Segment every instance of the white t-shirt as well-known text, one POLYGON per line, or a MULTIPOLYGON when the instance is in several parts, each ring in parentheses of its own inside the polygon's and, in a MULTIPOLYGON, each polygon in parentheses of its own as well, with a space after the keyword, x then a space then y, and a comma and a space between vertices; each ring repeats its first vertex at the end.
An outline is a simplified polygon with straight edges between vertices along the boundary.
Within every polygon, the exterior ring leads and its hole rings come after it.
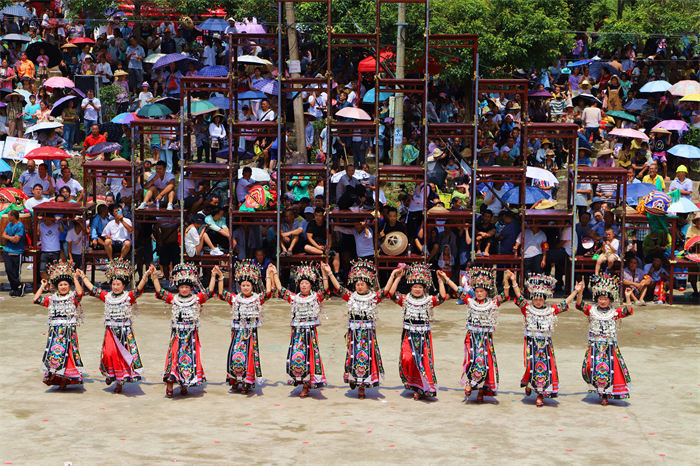
POLYGON ((131 222, 127 218, 122 218, 121 223, 118 224, 115 220, 111 220, 104 228, 102 234, 105 237, 109 236, 114 241, 125 241, 130 238, 130 234, 124 225, 124 223, 131 226, 131 222))
POLYGON ((66 242, 71 243, 71 253, 74 255, 78 255, 82 254, 82 248, 84 244, 86 244, 84 231, 81 230, 79 234, 75 232, 75 228, 71 228, 68 232, 66 236, 66 242))
POLYGON ((77 196, 83 189, 79 182, 73 178, 70 178, 68 182, 65 182, 62 177, 56 181, 56 191, 58 191, 64 186, 68 186, 71 192, 71 196, 77 196))
POLYGON ((619 249, 619 240, 615 238, 609 243, 605 242, 603 243, 603 247, 604 253, 610 253, 617 254, 617 253, 619 249))
POLYGON ((582 114, 582 118, 585 127, 598 127, 600 121, 602 117, 601 110, 596 107, 588 107, 583 110, 582 114))
POLYGON ((60 250, 59 231, 59 226, 58 222, 56 222, 50 226, 42 222, 40 225, 40 232, 41 252, 57 252, 60 250))
POLYGON ((139 104, 139 108, 141 108, 152 100, 154 96, 153 95, 150 91, 146 92, 141 91, 138 96, 139 104))
POLYGON ((197 192, 197 181, 189 179, 190 178, 185 178, 185 180, 177 186, 177 199, 181 202, 183 192, 184 190, 185 197, 191 197, 193 191, 197 192))
POLYGON ((159 191, 164 189, 170 182, 174 182, 175 178, 173 174, 166 171, 162 180, 157 174, 153 180, 153 184, 159 191))
POLYGON ((518 235, 517 242, 523 245, 523 257, 527 259, 542 254, 542 243, 546 242, 547 240, 545 233, 540 230, 535 235, 529 228, 525 230, 524 243, 522 239, 522 233, 518 235))
POLYGON ((49 200, 47 197, 43 197, 39 200, 37 200, 33 197, 30 198, 24 202, 24 207, 31 212, 36 205, 40 204, 49 200))
POLYGON ((199 244, 200 240, 200 236, 198 231, 196 227, 192 227, 187 230, 185 237, 185 249, 188 256, 192 257, 196 255, 196 249, 199 244))

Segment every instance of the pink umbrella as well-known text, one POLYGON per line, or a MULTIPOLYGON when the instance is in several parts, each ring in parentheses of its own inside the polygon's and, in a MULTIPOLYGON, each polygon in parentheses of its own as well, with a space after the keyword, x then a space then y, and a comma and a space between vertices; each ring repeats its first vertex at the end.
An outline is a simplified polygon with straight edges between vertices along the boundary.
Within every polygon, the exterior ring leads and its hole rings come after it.
POLYGON ((349 118, 359 120, 372 120, 371 116, 368 113, 361 109, 356 107, 346 107, 336 112, 335 116, 340 117, 349 118))
POLYGON ((647 135, 640 131, 629 128, 616 128, 609 133, 609 134, 620 137, 623 137, 635 139, 641 139, 647 141, 650 139, 647 135))
POLYGON ((689 125, 685 121, 679 120, 666 120, 657 124, 653 129, 661 128, 665 129, 669 131, 685 131, 689 129, 689 125))
POLYGON ((236 22, 235 26, 238 32, 240 33, 244 32, 248 34, 254 34, 265 33, 266 31, 263 25, 259 23, 255 17, 250 21, 246 18, 241 22, 236 22))
POLYGON ((692 80, 683 80, 674 84, 669 90, 672 95, 679 96, 685 96, 691 94, 695 94, 700 93, 700 82, 692 80))
POLYGON ((45 81, 44 86, 52 88, 73 88, 75 85, 73 81, 67 78, 63 77, 51 77, 45 81))

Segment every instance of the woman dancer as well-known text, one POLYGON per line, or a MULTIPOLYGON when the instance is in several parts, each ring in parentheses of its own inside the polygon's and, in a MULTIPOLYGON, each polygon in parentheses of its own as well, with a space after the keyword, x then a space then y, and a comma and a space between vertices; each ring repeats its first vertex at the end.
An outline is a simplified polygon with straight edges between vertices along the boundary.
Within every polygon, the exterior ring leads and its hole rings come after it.
POLYGON ((596 304, 582 305, 582 290, 578 291, 576 307, 589 317, 588 347, 582 366, 582 377, 589 385, 589 392, 596 392, 601 396, 601 405, 608 405, 608 398, 617 399, 624 399, 629 397, 629 390, 630 376, 617 343, 617 320, 632 315, 633 311, 631 300, 633 291, 630 287, 625 289, 625 307, 612 308, 611 304, 619 298, 619 278, 604 274, 591 276, 592 294, 596 304))
POLYGON ((329 278, 337 293, 347 302, 348 318, 348 331, 346 335, 347 350, 345 363, 344 382, 349 384, 351 389, 358 388, 358 399, 365 399, 365 387, 375 387, 379 385, 379 377, 385 377, 379 347, 377 342, 375 322, 377 305, 383 298, 383 290, 374 291, 370 288, 377 283, 376 270, 374 264, 365 260, 359 260, 352 263, 347 282, 348 286, 355 288, 353 292, 341 286, 332 272, 330 265, 324 263, 321 267, 329 278))
POLYGON ((430 322, 432 318, 433 308, 443 302, 447 296, 444 285, 444 273, 438 275, 439 295, 432 295, 425 293, 433 284, 430 270, 425 264, 415 263, 392 271, 385 288, 385 295, 396 302, 403 309, 403 328, 401 340, 401 355, 399 365, 400 376, 406 389, 414 392, 413 398, 417 400, 428 397, 436 397, 437 383, 434 367, 432 339, 430 322), (396 292, 399 283, 404 273, 406 277, 406 283, 410 285, 410 293, 405 295, 396 292))
POLYGON ((115 380, 114 393, 122 393, 123 383, 140 381, 143 367, 131 322, 136 308, 136 299, 141 295, 148 280, 148 275, 144 274, 136 289, 125 293, 125 287, 129 284, 135 267, 123 259, 118 258, 111 261, 106 267, 105 274, 111 286, 111 292, 104 292, 92 284, 81 270, 76 271, 82 280, 88 294, 97 298, 105 303, 105 334, 101 354, 100 371, 106 377, 105 382, 108 386, 115 380))
POLYGON ((328 278, 323 270, 322 274, 323 290, 318 292, 314 289, 320 289, 319 283, 321 279, 317 264, 302 264, 292 268, 292 278, 299 292, 295 294, 281 286, 278 272, 272 264, 267 267, 272 270, 273 277, 279 297, 291 304, 292 317, 291 324, 292 330, 286 365, 286 371, 291 378, 288 383, 295 386, 303 385, 300 395, 301 399, 307 397, 310 389, 323 387, 327 384, 319 348, 317 328, 320 324, 321 303, 329 296, 328 289, 328 278))
POLYGON ((467 333, 465 339, 465 356, 463 367, 462 381, 465 385, 465 394, 467 401, 473 389, 478 389, 477 402, 482 403, 485 395, 496 396, 498 385, 498 369, 496 355, 493 343, 493 334, 497 321, 498 307, 509 299, 507 290, 492 298, 488 297, 496 293, 494 270, 475 267, 468 271, 468 283, 471 290, 466 290, 457 286, 453 281, 445 276, 447 284, 456 292, 456 296, 467 305, 467 333), (474 297, 469 293, 473 290, 474 297))
MULTIPOLYGON (((198 332, 201 307, 208 299, 209 290, 203 290, 198 278, 198 270, 193 264, 181 263, 172 268, 172 281, 179 291, 175 295, 161 288, 155 268, 152 264, 148 271, 155 287, 156 297, 171 305, 171 336, 167 353, 163 379, 166 384, 166 397, 173 398, 173 386, 175 382, 180 383, 180 395, 186 395, 189 387, 201 385, 206 380, 201 359, 201 349, 198 332), (196 285, 201 291, 193 293, 196 285)), ((215 276, 212 274, 209 288, 213 288, 215 276)))
POLYGON ((227 364, 227 382, 231 387, 231 391, 239 390, 244 394, 248 393, 262 377, 259 354, 257 327, 262 326, 262 307, 265 301, 271 297, 272 282, 270 270, 267 274, 265 290, 262 290, 261 268, 250 260, 244 260, 235 263, 233 278, 240 286, 240 293, 236 294, 223 290, 223 274, 217 265, 213 268, 212 274, 218 277, 218 298, 231 305, 231 312, 233 317, 231 325, 231 341, 228 353, 227 364))
POLYGON ((557 280, 551 276, 539 274, 530 274, 526 282, 526 286, 532 302, 529 302, 522 296, 514 274, 510 271, 505 272, 505 284, 507 288, 509 279, 516 298, 515 302, 523 314, 525 327, 524 354, 525 373, 521 380, 521 387, 525 387, 525 396, 530 396, 533 390, 537 393, 536 407, 543 407, 545 397, 558 397, 558 374, 552 341, 552 333, 558 314, 566 311, 578 293, 584 286, 582 282, 577 283, 573 292, 558 305, 552 306, 546 305, 546 300, 552 297, 557 280))
POLYGON ((83 294, 83 289, 71 262, 57 261, 48 265, 47 272, 51 284, 56 288, 56 292, 48 296, 42 297, 42 293, 48 288, 49 282, 42 280, 39 288, 34 297, 34 303, 49 308, 49 329, 46 348, 43 357, 43 364, 45 371, 43 382, 48 385, 58 385, 61 390, 70 384, 82 384, 84 370, 80 356, 78 344, 77 327, 82 316, 82 309, 80 304, 83 294), (71 281, 76 289, 71 291, 71 281))

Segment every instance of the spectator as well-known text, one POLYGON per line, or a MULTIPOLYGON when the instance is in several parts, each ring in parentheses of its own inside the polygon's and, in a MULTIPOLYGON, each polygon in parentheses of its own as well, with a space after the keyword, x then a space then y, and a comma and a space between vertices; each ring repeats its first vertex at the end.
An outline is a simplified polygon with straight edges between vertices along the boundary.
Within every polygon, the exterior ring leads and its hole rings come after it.
POLYGON ((43 195, 43 189, 41 183, 37 183, 32 190, 32 197, 28 199, 24 202, 24 207, 31 212, 33 212, 34 207, 39 204, 40 204, 49 200, 49 198, 43 195))
POLYGON ((676 178, 670 183, 669 187, 669 191, 679 190, 682 197, 692 201, 692 197, 693 183, 687 176, 688 170, 685 165, 680 165, 676 170, 676 178))
POLYGON ((42 279, 47 279, 46 267, 50 263, 58 260, 60 256, 60 233, 64 230, 63 226, 58 217, 47 216, 38 224, 40 243, 40 271, 42 279))
POLYGON ((663 266, 663 262, 661 256, 655 256, 652 260, 652 262, 647 264, 644 269, 644 274, 649 277, 651 282, 648 286, 648 291, 654 294, 657 304, 663 304, 665 301, 665 294, 666 290, 669 290, 669 275, 667 271, 663 266))
POLYGON ((223 114, 217 113, 213 115, 212 121, 209 125, 208 130, 211 148, 212 152, 216 153, 220 149, 224 147, 224 142, 227 134, 226 129, 223 123, 223 114))
POLYGON ((547 252, 547 261, 545 273, 549 274, 553 265, 555 272, 554 276, 557 280, 555 291, 563 291, 565 282, 564 280, 566 275, 565 268, 568 262, 572 257, 572 230, 571 226, 567 226, 558 232, 558 241, 553 243, 547 252))
POLYGON ((493 224, 493 212, 487 208, 479 218, 476 223, 476 236, 475 240, 476 246, 476 256, 489 256, 491 248, 494 242, 494 237, 496 234, 496 230, 493 224))
POLYGON ((189 257, 193 257, 202 253, 204 246, 208 247, 211 255, 221 255, 224 253, 212 243, 208 235, 204 230, 204 216, 201 214, 193 214, 190 219, 190 225, 186 228, 185 235, 185 251, 189 257))
POLYGON ((339 180, 336 186, 336 203, 340 209, 344 210, 355 204, 357 198, 364 194, 364 188, 359 180, 354 177, 356 168, 353 164, 346 167, 345 173, 339 180))
POLYGON ((25 249, 25 231, 24 224, 19 221, 19 211, 12 210, 8 213, 9 221, 2 233, 2 238, 5 242, 3 253, 3 258, 6 273, 10 287, 10 291, 9 295, 13 297, 22 297, 24 294, 24 287, 21 282, 21 269, 22 259, 25 249))
POLYGON ((503 221, 504 225, 502 229, 497 233, 496 238, 499 242, 499 254, 504 255, 511 255, 514 251, 515 244, 519 236, 521 226, 513 212, 509 211, 505 211, 503 215, 503 221))
POLYGON ((303 177, 303 179, 299 176, 293 176, 288 183, 288 187, 291 191, 293 195, 295 203, 299 201, 303 198, 308 198, 309 194, 308 192, 309 178, 308 176, 303 177))
POLYGON ((646 261, 655 257, 670 257, 670 249, 671 241, 670 234, 651 230, 644 238, 642 244, 642 248, 646 261))
POLYGON ((102 135, 99 131, 99 125, 93 124, 90 128, 90 132, 86 137, 83 144, 83 155, 91 147, 97 144, 106 142, 106 133, 102 135))
POLYGON ((133 230, 131 221, 123 216, 123 212, 121 208, 117 208, 113 210, 114 218, 106 224, 102 232, 104 239, 104 248, 107 254, 108 260, 112 261, 114 253, 119 253, 119 257, 123 259, 127 256, 131 248, 131 238, 133 230))
POLYGON ((143 76, 143 67, 142 62, 145 57, 144 49, 138 44, 135 37, 130 37, 128 41, 129 45, 126 50, 126 58, 128 61, 129 85, 130 89, 137 89, 140 84, 144 81, 143 76))
POLYGON ((272 263, 270 259, 266 257, 264 249, 260 248, 254 251, 253 263, 257 265, 257 266, 261 268, 261 276, 266 276, 268 266, 272 263))
POLYGON ((522 233, 518 235, 516 242, 513 248, 513 252, 517 254, 522 243, 523 246, 524 268, 525 274, 534 273, 540 273, 546 264, 546 259, 547 239, 545 233, 540 230, 538 226, 533 226, 525 230, 524 239, 522 233))
POLYGON ((61 116, 63 124, 63 138, 65 142, 63 147, 65 151, 69 151, 73 149, 77 132, 79 121, 77 111, 74 107, 73 100, 68 100, 65 107, 62 111, 61 116))
POLYGON ((101 109, 101 104, 100 99, 95 97, 93 88, 89 88, 87 91, 87 96, 82 100, 81 107, 83 111, 84 129, 86 134, 90 132, 91 126, 99 124, 99 113, 101 109))
POLYGON ((654 184, 657 190, 661 191, 665 191, 665 183, 662 177, 658 173, 658 166, 656 162, 649 163, 649 173, 642 178, 642 183, 647 183, 654 184))
POLYGON ((380 241, 383 241, 386 235, 392 232, 397 231, 401 232, 405 234, 406 232, 405 224, 398 221, 398 210, 394 207, 389 207, 387 211, 386 217, 386 221, 382 225, 379 231, 379 237, 380 241))
POLYGON ((36 68, 33 62, 29 60, 26 53, 22 52, 20 61, 17 62, 16 67, 16 73, 19 79, 28 78, 33 80, 35 78, 36 68))
POLYGON ((5 100, 7 101, 6 112, 8 124, 8 136, 13 137, 23 137, 24 133, 23 117, 24 111, 24 106, 20 99, 21 98, 20 94, 14 92, 6 96, 5 100))
POLYGON ((623 271, 623 285, 627 287, 632 287, 635 304, 646 305, 645 296, 652 282, 650 277, 645 275, 644 271, 639 266, 639 259, 634 256, 630 256, 627 260, 627 265, 623 271))
POLYGON ((107 205, 103 204, 99 204, 97 207, 97 214, 92 219, 90 223, 90 245, 93 250, 104 249, 104 240, 103 231, 106 225, 113 219, 109 214, 107 205))
POLYGON ((153 102, 154 98, 153 94, 149 91, 150 86, 148 82, 144 81, 141 85, 141 90, 139 94, 138 93, 139 109, 146 105, 153 102))
POLYGON ((283 221, 280 230, 280 240, 281 256, 288 256, 295 253, 299 249, 300 239, 303 229, 300 222, 294 218, 294 212, 290 209, 286 209, 283 213, 283 221))
POLYGON ((619 260, 618 252, 619 250, 620 244, 619 240, 615 237, 615 231, 611 228, 605 228, 605 238, 603 241, 601 246, 598 251, 599 256, 596 261, 595 272, 596 275, 600 273, 600 268, 603 263, 607 262, 608 272, 613 269, 615 262, 619 260))
MULTIPOLYGON (((205 221, 207 228, 207 233, 211 242, 219 249, 224 252, 228 251, 230 246, 231 233, 228 227, 226 217, 225 219, 226 208, 218 206, 212 209, 210 214, 205 217, 205 221)), ((235 239, 233 247, 235 249, 236 245, 235 239)))
POLYGON ((37 184, 42 184, 42 180, 39 173, 36 168, 36 162, 33 160, 27 160, 27 169, 20 175, 19 180, 20 188, 26 195, 30 196, 32 195, 33 187, 37 184))
POLYGON ((239 179, 236 186, 236 195, 239 208, 244 202, 246 196, 251 188, 256 185, 263 185, 267 182, 256 182, 252 177, 252 171, 251 167, 247 166, 242 169, 242 178, 239 179))
POLYGON ((72 227, 68 232, 65 240, 67 244, 68 259, 75 264, 76 269, 81 268, 83 263, 82 259, 83 249, 86 243, 85 236, 83 229, 82 223, 78 221, 74 221, 72 227))
POLYGON ((356 257, 360 259, 374 260, 374 243, 373 232, 365 221, 363 221, 354 225, 354 227, 347 227, 336 225, 334 228, 336 232, 354 236, 356 257))
POLYGON ((150 205, 152 199, 155 204, 156 209, 160 208, 160 203, 167 195, 167 210, 173 210, 173 204, 175 197, 175 178, 173 174, 166 171, 166 162, 159 160, 156 164, 156 173, 145 185, 146 191, 142 204, 136 209, 143 209, 150 205))
POLYGON ((61 170, 62 178, 56 181, 56 189, 60 190, 63 186, 67 186, 70 190, 70 194, 78 203, 82 200, 84 193, 83 187, 81 186, 79 182, 72 177, 72 173, 70 167, 65 167, 61 170))
POLYGON ((599 129, 599 123, 602 117, 602 112, 597 106, 595 101, 593 99, 589 106, 584 109, 581 117, 585 127, 585 137, 587 141, 591 141, 591 136, 593 137, 592 142, 596 142, 600 138, 599 129))

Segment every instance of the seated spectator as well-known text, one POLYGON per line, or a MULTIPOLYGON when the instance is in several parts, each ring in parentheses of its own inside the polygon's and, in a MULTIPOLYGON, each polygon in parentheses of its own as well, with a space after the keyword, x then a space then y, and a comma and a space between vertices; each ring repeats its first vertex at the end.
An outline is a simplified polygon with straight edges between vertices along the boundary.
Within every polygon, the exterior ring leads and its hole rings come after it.
POLYGON ((97 144, 107 142, 106 138, 106 134, 101 134, 99 131, 99 127, 97 124, 93 124, 90 128, 90 133, 86 137, 83 144, 83 150, 82 152, 84 156, 88 149, 93 146, 97 144))
POLYGON ((309 177, 307 176, 303 177, 297 176, 293 176, 288 183, 288 188, 290 189, 293 196, 293 200, 297 202, 304 198, 308 198, 309 194, 308 195, 309 177))
POLYGON ((500 232, 497 233, 496 238, 499 242, 499 254, 504 255, 510 255, 514 253, 514 247, 519 235, 521 226, 519 222, 516 221, 516 217, 514 213, 510 211, 505 211, 503 215, 503 221, 504 225, 500 232))
POLYGON ((103 233, 104 227, 113 219, 109 214, 108 208, 106 204, 98 204, 97 209, 97 214, 90 220, 90 245, 93 250, 104 249, 104 240, 103 233))
POLYGON ((655 185, 657 190, 661 191, 665 191, 665 183, 662 177, 658 173, 658 166, 656 162, 653 162, 649 164, 648 174, 643 177, 642 180, 643 183, 649 183, 655 185))
POLYGON ((86 243, 82 223, 78 221, 73 221, 70 229, 67 233, 66 237, 68 260, 74 263, 76 268, 82 268, 83 247, 86 243))
POLYGON ((49 200, 49 198, 43 195, 43 187, 41 183, 38 183, 33 186, 32 193, 33 196, 24 202, 24 207, 31 212, 33 212, 34 207, 39 204, 40 204, 49 200))
POLYGON ((201 254, 204 247, 209 247, 211 255, 221 255, 224 253, 213 244, 208 235, 204 230, 205 217, 201 214, 193 214, 190 219, 190 225, 186 226, 184 243, 186 254, 191 257, 201 254))
POLYGON ((60 258, 60 233, 63 232, 63 224, 59 221, 58 217, 47 216, 38 224, 40 244, 40 271, 42 279, 47 279, 46 269, 48 264, 57 260, 60 258))
MULTIPOLYGON (((426 260, 429 265, 437 267, 438 257, 440 253, 440 245, 441 245, 439 233, 437 228, 430 228, 427 243, 427 255, 426 260)), ((414 240, 414 244, 416 253, 422 255, 424 251, 424 231, 423 226, 421 226, 417 236, 414 240)))
POLYGON ((379 231, 379 240, 383 241, 385 236, 391 232, 398 231, 406 234, 405 224, 398 221, 398 210, 394 207, 389 207, 387 211, 386 217, 386 221, 383 222, 381 227, 379 231))
MULTIPOLYGON (((252 179, 252 171, 251 167, 244 167, 242 170, 242 177, 237 181, 236 188, 236 195, 239 208, 245 200, 246 196, 251 188, 256 185, 264 185, 268 182, 257 182, 252 179)), ((308 184, 308 180, 306 183, 308 184)))
POLYGON ((687 178, 688 170, 685 165, 680 165, 676 170, 676 178, 670 183, 669 188, 669 192, 678 189, 682 197, 692 201, 692 197, 693 183, 691 179, 687 178))
POLYGON ((534 273, 540 273, 546 264, 547 236, 536 225, 526 229, 523 237, 522 233, 518 235, 516 242, 513 248, 513 252, 517 255, 522 243, 523 248, 524 268, 525 274, 534 273))
POLYGON ((78 181, 73 178, 71 170, 69 167, 64 167, 61 171, 62 177, 57 180, 55 185, 56 189, 60 191, 63 186, 67 186, 70 190, 70 194, 71 198, 77 202, 81 202, 84 194, 83 188, 78 181))
POLYGON ((493 246, 496 230, 493 224, 493 212, 487 208, 479 218, 476 223, 476 236, 475 240, 476 246, 476 256, 489 256, 491 247, 493 246))
POLYGON ((633 298, 636 304, 645 305, 645 296, 651 283, 651 278, 644 273, 643 269, 639 267, 639 259, 635 256, 631 255, 626 262, 626 266, 623 271, 623 285, 633 288, 633 298))
POLYGON ((671 238, 669 233, 662 233, 655 231, 650 231, 644 238, 642 245, 642 249, 644 253, 644 257, 646 262, 655 257, 670 257, 670 252, 671 238))
POLYGON ((123 259, 127 257, 132 245, 131 236, 133 229, 131 221, 123 216, 122 209, 118 207, 112 210, 114 218, 106 224, 102 232, 104 248, 107 254, 108 260, 112 260, 115 253, 119 253, 119 257, 123 259))
POLYGON ((336 225, 334 228, 337 232, 353 236, 355 241, 356 257, 360 259, 374 260, 374 244, 373 231, 364 220, 351 227, 340 226, 336 225))
POLYGON ((340 179, 336 187, 336 203, 339 209, 346 210, 354 206, 361 206, 365 204, 366 200, 366 190, 360 181, 353 176, 356 170, 353 165, 348 165, 346 168, 346 172, 340 179))
MULTIPOLYGON (((216 207, 211 210, 211 214, 207 215, 204 220, 207 226, 207 233, 212 243, 224 252, 229 250, 229 242, 231 238, 231 233, 228 227, 226 218, 225 217, 226 209, 222 207, 216 207)), ((236 245, 234 239, 234 249, 236 245)))
POLYGON ((36 162, 33 160, 27 160, 27 169, 20 175, 19 180, 19 187, 26 195, 31 196, 32 194, 33 186, 38 183, 42 183, 36 166, 36 162))
POLYGON ((253 263, 257 265, 261 268, 261 276, 266 276, 268 266, 273 262, 270 259, 266 257, 264 249, 260 248, 255 250, 254 254, 253 263))
POLYGON ((153 202, 155 203, 155 208, 159 208, 160 204, 167 195, 167 210, 173 210, 173 204, 175 197, 175 178, 173 174, 166 171, 166 164, 163 160, 156 163, 156 173, 151 179, 146 182, 145 187, 147 191, 145 194, 143 202, 136 209, 143 209, 153 202))
POLYGON ((607 262, 607 267, 609 271, 614 267, 614 263, 619 259, 618 253, 620 245, 619 241, 615 236, 615 231, 611 228, 605 228, 605 234, 606 236, 597 252, 599 255, 596 261, 595 272, 596 275, 600 273, 600 268, 603 263, 607 262))
POLYGON ((71 191, 69 187, 67 186, 63 186, 58 190, 58 194, 63 197, 64 200, 65 198, 65 202, 71 202, 75 203, 76 202, 75 198, 71 195, 71 191))
POLYGON ((285 209, 283 213, 283 221, 280 227, 280 240, 281 256, 288 256, 293 254, 301 249, 300 237, 303 232, 303 229, 300 222, 296 220, 293 211, 290 209, 285 209))
POLYGON ((667 271, 663 266, 663 261, 661 257, 655 256, 652 260, 652 262, 647 264, 644 269, 645 276, 648 276, 651 282, 648 286, 649 292, 653 294, 657 304, 663 304, 665 301, 665 294, 669 288, 669 275, 667 271))

